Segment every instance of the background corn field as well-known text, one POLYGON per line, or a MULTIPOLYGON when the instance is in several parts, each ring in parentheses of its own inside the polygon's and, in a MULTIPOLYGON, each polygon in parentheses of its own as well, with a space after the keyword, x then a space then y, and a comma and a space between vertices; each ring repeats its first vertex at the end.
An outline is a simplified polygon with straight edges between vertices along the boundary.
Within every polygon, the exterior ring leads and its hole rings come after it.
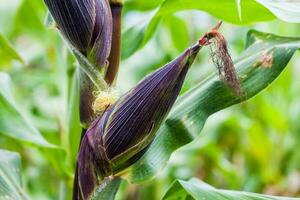
MULTIPOLYGON (((77 85, 72 83, 76 64, 75 60, 56 30, 45 27, 47 9, 41 0, 0 0, 0 87, 5 92, 8 87, 12 92, 13 103, 18 110, 8 110, 4 100, 0 99, 0 148, 20 154, 21 166, 22 191, 30 199, 48 200, 53 199, 70 199, 75 160, 81 131, 78 116, 78 110, 74 106, 79 99, 69 91, 77 85), (11 121, 9 125, 5 124, 7 120, 11 121)), ((169 162, 155 177, 141 184, 131 184, 123 180, 115 199, 161 199, 175 179, 188 180, 195 177, 217 188, 246 191, 281 196, 300 197, 300 78, 300 55, 297 51, 286 68, 276 80, 261 93, 249 100, 221 111, 209 117, 200 135, 191 143, 173 153, 169 162)), ((251 29, 288 37, 300 37, 300 24, 286 22, 300 19, 300 8, 293 18, 289 17, 286 21, 281 20, 256 1, 248 0, 242 1, 241 7, 234 1, 227 0, 221 3, 216 0, 206 3, 189 0, 184 6, 170 0, 164 2, 163 6, 158 9, 163 1, 127 0, 125 4, 123 15, 123 33, 122 60, 117 85, 120 93, 124 93, 150 72, 170 61, 186 48, 194 43, 219 20, 224 20, 222 31, 228 41, 230 51, 234 60, 238 57, 245 48, 247 32, 251 29)), ((183 94, 215 72, 209 56, 209 48, 199 54, 189 74, 182 91, 183 94)), ((5 153, 0 153, 0 163, 4 163, 5 153)), ((7 173, 0 164, 0 176, 7 173)))

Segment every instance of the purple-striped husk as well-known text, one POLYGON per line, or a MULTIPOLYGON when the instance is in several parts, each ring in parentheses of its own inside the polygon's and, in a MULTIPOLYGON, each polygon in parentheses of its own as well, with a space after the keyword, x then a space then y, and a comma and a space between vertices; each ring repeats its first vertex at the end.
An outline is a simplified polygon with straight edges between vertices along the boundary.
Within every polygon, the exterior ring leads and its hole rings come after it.
POLYGON ((122 97, 113 105, 100 114, 90 127, 84 137, 82 141, 78 158, 78 183, 79 193, 83 199, 88 199, 98 185, 100 180, 107 176, 114 175, 130 166, 142 156, 153 140, 158 129, 172 107, 181 89, 188 70, 192 64, 201 47, 198 43, 187 50, 174 60, 163 67, 157 70, 149 75, 141 81, 131 90, 122 97))
POLYGON ((89 59, 91 63, 99 67, 107 66, 107 60, 110 54, 112 39, 112 17, 110 7, 108 0, 44 0, 52 16, 56 23, 58 28, 62 34, 71 45, 89 59))

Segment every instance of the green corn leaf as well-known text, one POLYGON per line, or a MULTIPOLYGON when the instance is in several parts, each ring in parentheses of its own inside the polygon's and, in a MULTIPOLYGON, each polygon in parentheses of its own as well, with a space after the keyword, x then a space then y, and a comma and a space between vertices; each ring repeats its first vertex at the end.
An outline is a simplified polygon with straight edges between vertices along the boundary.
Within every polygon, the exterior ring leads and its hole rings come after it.
POLYGON ((267 0, 255 0, 260 3, 267 8, 275 15, 280 19, 287 22, 295 23, 299 23, 300 21, 300 2, 298 1, 289 1, 271 0, 273 1, 267 0))
POLYGON ((161 17, 158 17, 154 16, 153 18, 149 20, 144 23, 139 24, 135 26, 131 27, 124 32, 122 37, 123 39, 121 56, 123 60, 128 58, 138 50, 144 46, 152 37, 157 29, 158 26, 161 19, 161 17))
POLYGON ((29 198, 23 189, 22 190, 21 176, 20 171, 21 173, 21 165, 20 156, 16 153, 3 150, 0 149, 0 161, 1 159, 0 166, 0 199, 6 200, 4 199, 24 200, 28 200, 29 198))
POLYGON ((11 93, 11 81, 9 75, 5 73, 0 72, 0 137, 1 134, 14 139, 23 143, 31 144, 35 147, 43 147, 39 149, 47 159, 51 162, 53 167, 58 171, 64 173, 64 175, 69 175, 69 168, 66 167, 65 163, 66 157, 66 153, 65 149, 50 143, 44 138, 38 130, 34 127, 30 121, 20 110, 11 93))
POLYGON ((142 1, 130 0, 126 0, 125 3, 125 12, 138 10, 139 11, 146 11, 154 9, 158 7, 163 1, 164 0, 147 1, 142 1))
POLYGON ((277 197, 253 193, 236 191, 223 190, 217 189, 195 178, 188 181, 176 180, 168 190, 162 199, 165 200, 177 200, 194 199, 198 200, 202 199, 211 200, 299 200, 300 198, 277 197))
POLYGON ((7 40, 0 32, 0 56, 1 60, 0 61, 0 68, 8 68, 11 64, 12 61, 18 61, 22 63, 23 63, 23 59, 21 57, 17 52, 7 40))
POLYGON ((23 141, 43 147, 55 148, 55 146, 47 142, 44 138, 39 132, 20 111, 13 98, 11 92, 11 84, 10 77, 5 73, 0 73, 0 133, 18 140, 23 141))
POLYGON ((10 35, 14 27, 14 24, 16 13, 20 6, 22 2, 21 0, 12 0, 8 3, 3 1, 0 1, 1 6, 0 7, 0 21, 1 33, 3 33, 5 35, 10 35))
POLYGON ((274 19, 274 15, 269 11, 254 0, 241 1, 238 5, 236 0, 226 0, 222 1, 216 0, 207 1, 201 0, 188 0, 184 1, 180 0, 165 0, 158 12, 157 15, 164 15, 184 10, 189 10, 194 9, 204 11, 218 18, 230 23, 242 25, 245 24, 251 24, 257 22, 270 20, 274 19))
POLYGON ((247 24, 251 24, 256 22, 267 21, 275 19, 275 16, 267 9, 254 0, 240 1, 239 5, 236 0, 209 0, 211 1, 203 0, 164 0, 160 7, 150 20, 139 24, 126 30, 123 34, 122 55, 122 59, 125 59, 129 57, 138 50, 145 46, 152 37, 157 29, 158 25, 162 18, 171 14, 179 11, 190 10, 198 10, 206 12, 220 19, 230 23, 241 25, 247 24))
POLYGON ((68 115, 69 141, 71 157, 72 159, 72 163, 76 162, 79 145, 81 136, 81 130, 79 112, 79 82, 78 77, 79 79, 78 73, 80 72, 75 71, 73 75, 72 80, 70 91, 68 115))
POLYGON ((173 15, 169 15, 171 16, 165 18, 164 21, 165 25, 168 27, 170 36, 173 44, 179 52, 183 52, 189 44, 189 36, 188 27, 185 21, 173 15))
POLYGON ((25 33, 34 37, 38 39, 45 40, 47 39, 47 35, 45 33, 45 27, 43 23, 43 18, 45 14, 45 9, 43 1, 22 0, 17 12, 16 13, 13 25, 12 34, 14 36, 25 33))
POLYGON ((264 7, 258 3, 254 0, 240 1, 240 3, 237 3, 237 0, 226 0, 222 1, 216 0, 207 1, 203 0, 184 0, 186 1, 178 0, 165 0, 159 10, 157 15, 165 15, 167 14, 185 10, 189 10, 194 9, 204 11, 214 16, 227 22, 240 25, 247 24, 251 24, 257 22, 270 20, 274 19, 274 15, 264 7))
POLYGON ((281 37, 265 33, 254 31, 249 31, 247 39, 247 47, 235 62, 235 66, 240 79, 242 89, 244 93, 242 98, 236 97, 219 79, 217 75, 212 76, 189 91, 179 98, 166 121, 160 128, 154 141, 145 155, 134 165, 128 171, 127 178, 133 182, 141 182, 150 179, 160 170, 165 166, 172 153, 179 148, 191 142, 194 138, 198 136, 209 116, 218 111, 230 106, 244 101, 252 97, 260 92, 276 79, 284 69, 296 51, 300 46, 300 38, 293 38, 281 37))

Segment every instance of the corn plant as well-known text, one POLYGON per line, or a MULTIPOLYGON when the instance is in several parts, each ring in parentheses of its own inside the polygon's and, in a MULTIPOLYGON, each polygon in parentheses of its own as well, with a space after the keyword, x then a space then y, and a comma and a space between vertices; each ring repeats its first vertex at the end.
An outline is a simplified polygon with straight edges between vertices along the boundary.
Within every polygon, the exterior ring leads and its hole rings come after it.
MULTIPOLYGON (((0 72, 0 132, 12 141, 17 141, 32 151, 39 151, 38 155, 46 157, 51 166, 46 169, 55 171, 61 180, 59 188, 53 197, 31 196, 23 186, 21 179, 21 158, 19 154, 8 150, 0 150, 0 199, 59 199, 87 200, 92 199, 126 199, 122 185, 135 184, 145 185, 156 179, 160 171, 166 168, 173 153, 182 147, 198 139, 207 119, 215 113, 236 104, 242 103, 255 96, 271 84, 284 70, 299 47, 300 39, 296 37, 284 37, 271 33, 266 33, 255 30, 249 30, 246 36, 245 48, 236 58, 230 55, 231 43, 226 41, 226 23, 245 25, 271 20, 277 18, 291 23, 300 22, 299 3, 270 2, 265 0, 249 1, 207 1, 191 0, 185 1, 175 0, 145 1, 129 0, 124 2, 120 0, 45 0, 43 2, 29 4, 36 8, 39 3, 46 11, 44 32, 51 32, 55 35, 59 34, 63 42, 56 46, 58 65, 62 65, 57 75, 63 81, 57 84, 60 89, 64 91, 64 110, 57 118, 59 142, 49 142, 57 140, 40 133, 42 128, 35 128, 39 121, 32 122, 15 99, 10 76, 7 72, 0 72), (184 22, 173 13, 192 9, 202 10, 224 21, 209 24, 190 45, 180 42, 184 39, 171 34, 168 38, 172 38, 177 51, 168 61, 146 75, 129 90, 123 92, 118 89, 120 80, 117 76, 122 76, 122 62, 131 58, 148 44, 165 22, 171 30, 183 31, 184 22), (184 91, 185 82, 193 68, 201 68, 201 65, 194 66, 200 53, 215 70, 203 80, 184 91), (122 19, 131 8, 140 8, 153 11, 151 18, 122 31, 122 19)), ((159 195, 127 198, 131 199, 264 199, 295 199, 291 198, 215 188, 195 177, 190 177, 189 180, 173 179, 159 195)), ((24 59, 5 37, 0 34, 0 56, 25 64, 24 59)), ((143 54, 143 60, 148 60, 147 54, 143 54)))

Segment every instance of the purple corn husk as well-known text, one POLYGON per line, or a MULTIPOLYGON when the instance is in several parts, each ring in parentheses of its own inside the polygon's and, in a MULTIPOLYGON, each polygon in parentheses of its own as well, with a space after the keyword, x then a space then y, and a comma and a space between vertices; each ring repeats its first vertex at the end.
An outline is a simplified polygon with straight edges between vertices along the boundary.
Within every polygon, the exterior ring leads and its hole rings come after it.
POLYGON ((107 66, 107 60, 110 54, 112 38, 112 16, 108 0, 44 0, 49 9, 50 12, 56 23, 58 28, 62 34, 71 45, 89 59, 91 63, 99 67, 107 66))
POLYGON ((143 155, 153 140, 157 131, 169 112, 178 96, 181 89, 187 73, 202 45, 197 44, 187 50, 174 60, 163 67, 157 70, 149 75, 141 81, 131 90, 122 97, 114 104, 101 113, 89 128, 82 141, 78 158, 78 188, 83 199, 88 199, 92 194, 99 184, 100 180, 111 175, 114 175, 130 166, 143 155))

